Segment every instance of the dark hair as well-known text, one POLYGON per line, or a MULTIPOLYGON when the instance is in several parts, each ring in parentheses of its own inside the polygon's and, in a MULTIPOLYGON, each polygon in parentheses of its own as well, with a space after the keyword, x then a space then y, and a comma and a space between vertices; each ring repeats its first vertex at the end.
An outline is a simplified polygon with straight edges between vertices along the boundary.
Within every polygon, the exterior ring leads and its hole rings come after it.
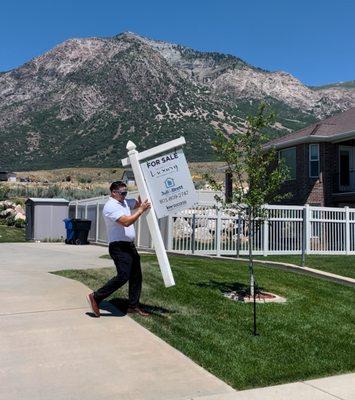
POLYGON ((122 181, 114 181, 116 182, 112 182, 110 186, 110 191, 112 192, 114 190, 118 190, 118 189, 123 187, 127 187, 125 183, 122 181))

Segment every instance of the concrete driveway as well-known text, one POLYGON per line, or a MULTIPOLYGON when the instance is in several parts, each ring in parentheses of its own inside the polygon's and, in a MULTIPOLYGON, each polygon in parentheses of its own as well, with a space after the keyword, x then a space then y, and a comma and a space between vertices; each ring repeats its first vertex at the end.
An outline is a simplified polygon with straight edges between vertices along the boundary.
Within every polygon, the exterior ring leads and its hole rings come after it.
POLYGON ((69 246, 61 244, 39 243, 7 243, 0 246, 0 399, 11 400, 191 400, 301 400, 351 400, 355 398, 355 374, 351 374, 238 392, 197 365, 182 354, 112 307, 102 310, 102 317, 98 319, 89 316, 85 296, 90 290, 81 283, 47 273, 55 270, 97 268, 112 265, 111 261, 97 258, 107 252, 106 248, 95 246, 69 246))
POLYGON ((61 244, 39 243, 0 244, 0 398, 6 400, 25 400, 114 399, 126 400, 153 399, 191 399, 203 396, 232 394, 234 390, 129 318, 121 315, 113 307, 102 311, 102 318, 98 319, 89 316, 85 296, 89 289, 80 283, 47 273, 56 270, 112 266, 111 261, 97 258, 107 252, 106 248, 95 246, 69 246, 61 244))

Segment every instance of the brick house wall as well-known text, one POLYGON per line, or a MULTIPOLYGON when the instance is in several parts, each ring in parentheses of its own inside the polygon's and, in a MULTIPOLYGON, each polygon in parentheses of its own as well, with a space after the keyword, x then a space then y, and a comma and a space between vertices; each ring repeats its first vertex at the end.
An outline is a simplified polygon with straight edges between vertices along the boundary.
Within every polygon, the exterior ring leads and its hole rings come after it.
POLYGON ((281 192, 287 192, 291 194, 291 198, 284 199, 283 204, 295 204, 300 205, 307 204, 331 207, 341 207, 346 206, 355 207, 355 106, 347 110, 334 115, 300 130, 272 140, 265 144, 265 150, 272 148, 281 151, 292 148, 296 149, 296 154, 284 151, 284 157, 289 162, 293 161, 296 157, 296 179, 284 183, 281 192), (315 178, 309 178, 310 161, 309 156, 309 151, 312 144, 319 144, 319 176, 315 178), (346 146, 342 154, 340 159, 340 146, 346 146), (340 172, 340 165, 344 170, 340 172))
POLYGON ((298 205, 309 204, 323 206, 332 206, 332 197, 334 178, 335 174, 338 170, 337 146, 333 143, 319 143, 320 165, 320 173, 318 178, 309 178, 309 143, 295 146, 296 150, 296 179, 285 182, 281 189, 281 193, 291 193, 293 196, 283 200, 282 204, 291 204, 298 205))

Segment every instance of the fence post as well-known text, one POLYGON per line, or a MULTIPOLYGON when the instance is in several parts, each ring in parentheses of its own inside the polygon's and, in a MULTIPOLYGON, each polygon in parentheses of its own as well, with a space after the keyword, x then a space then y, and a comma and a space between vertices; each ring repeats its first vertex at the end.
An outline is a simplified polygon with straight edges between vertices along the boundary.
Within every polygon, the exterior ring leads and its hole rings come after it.
POLYGON ((173 249, 173 217, 170 215, 168 215, 168 220, 167 237, 167 249, 168 251, 172 251, 173 249))
POLYGON ((195 235, 196 219, 196 215, 194 212, 192 215, 192 226, 191 243, 191 251, 193 255, 195 251, 195 235))
POLYGON ((216 237, 216 255, 219 256, 221 255, 221 215, 220 209, 218 209, 217 212, 216 225, 216 229, 215 233, 216 237))
POLYGON ((346 254, 349 255, 350 253, 350 217, 349 208, 347 205, 345 208, 345 238, 346 250, 346 254))
POLYGON ((78 217, 78 200, 76 200, 75 205, 75 219, 79 218, 78 217))
POLYGON ((85 215, 84 213, 85 217, 83 218, 87 219, 87 215, 88 207, 86 203, 85 208, 85 215))
POLYGON ((238 259, 240 255, 241 233, 241 228, 242 224, 241 223, 241 214, 242 213, 238 212, 238 224, 237 241, 237 257, 238 259))
POLYGON ((263 255, 265 258, 268 254, 268 244, 269 240, 268 229, 268 213, 267 204, 263 207, 265 207, 265 211, 266 215, 265 219, 263 221, 263 255))
POLYGON ((301 267, 305 267, 305 259, 306 241, 307 243, 306 236, 306 207, 304 207, 302 211, 302 221, 301 240, 301 267))
POLYGON ((263 255, 265 258, 268 254, 269 241, 268 222, 267 217, 263 222, 263 255))
POLYGON ((98 242, 99 236, 99 204, 97 201, 96 206, 96 228, 95 237, 95 241, 98 242))
POLYGON ((311 235, 311 223, 310 219, 311 215, 311 210, 309 204, 306 204, 305 207, 304 217, 304 221, 303 221, 305 229, 304 228, 305 240, 305 254, 309 254, 309 253, 311 249, 310 243, 311 235))

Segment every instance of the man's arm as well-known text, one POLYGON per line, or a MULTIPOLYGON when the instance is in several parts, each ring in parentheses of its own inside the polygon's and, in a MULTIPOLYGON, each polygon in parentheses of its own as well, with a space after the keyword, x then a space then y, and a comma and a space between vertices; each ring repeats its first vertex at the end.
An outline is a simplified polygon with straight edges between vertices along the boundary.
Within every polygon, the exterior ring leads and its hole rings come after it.
POLYGON ((151 205, 148 201, 148 200, 143 201, 145 202, 141 202, 140 207, 136 208, 136 212, 130 216, 121 216, 116 222, 126 227, 127 227, 133 224, 146 210, 150 209, 151 205))

